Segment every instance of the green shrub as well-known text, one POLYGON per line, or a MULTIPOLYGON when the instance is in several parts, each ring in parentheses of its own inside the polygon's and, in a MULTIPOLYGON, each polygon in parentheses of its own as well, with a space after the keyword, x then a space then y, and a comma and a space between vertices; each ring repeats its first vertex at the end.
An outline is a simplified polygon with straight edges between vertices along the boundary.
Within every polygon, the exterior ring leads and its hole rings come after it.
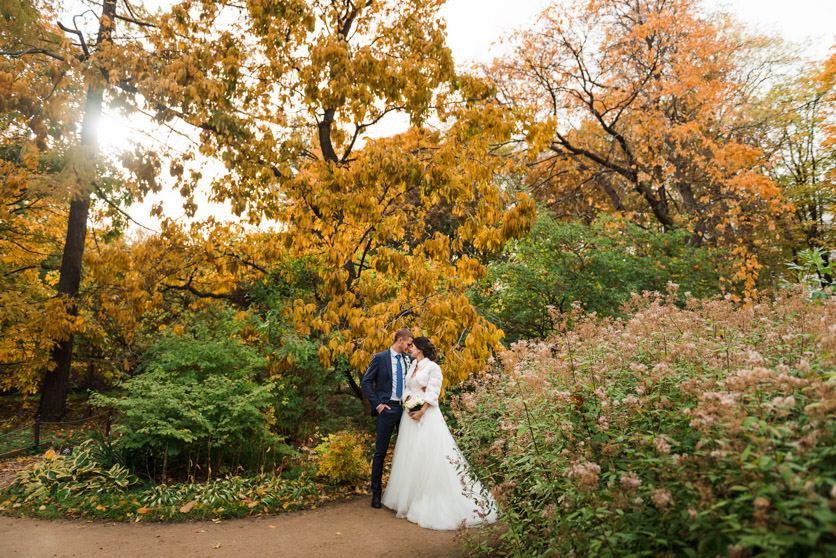
POLYGON ((269 429, 273 419, 273 385, 270 381, 260 385, 254 380, 262 361, 255 352, 235 338, 214 338, 188 334, 178 337, 166 333, 144 357, 143 373, 120 384, 122 395, 95 394, 90 398, 91 405, 112 407, 120 413, 118 446, 133 458, 129 461, 135 470, 162 477, 163 483, 169 474, 194 476, 200 473, 208 478, 246 462, 254 462, 265 457, 268 448, 279 450, 286 449, 269 429))
POLYGON ((487 480, 500 506, 508 530, 499 537, 499 554, 514 556, 836 556, 836 348, 836 304, 806 300, 803 294, 737 306, 727 300, 698 301, 689 297, 683 310, 673 304, 678 298, 674 292, 665 300, 658 296, 634 297, 624 321, 574 315, 574 327, 545 340, 518 343, 453 403, 459 420, 458 441, 478 476, 487 480))
POLYGON ((271 274, 263 277, 248 287, 249 317, 238 325, 258 332, 258 349, 271 363, 271 380, 276 383, 276 404, 275 408, 276 430, 294 444, 304 444, 318 431, 328 432, 344 427, 346 417, 356 417, 362 421, 362 401, 354 397, 344 387, 348 375, 354 376, 354 370, 347 371, 339 365, 324 367, 319 359, 318 348, 329 343, 329 337, 301 336, 291 318, 294 303, 300 299, 308 303, 317 303, 316 292, 319 280, 315 262, 298 260, 287 254, 271 274))
POLYGON ((791 286, 795 283, 803 284, 809 289, 811 298, 818 299, 829 299, 833 293, 833 279, 836 274, 836 262, 828 257, 829 252, 822 248, 818 247, 799 251, 796 256, 797 261, 786 264, 792 276, 793 283, 784 281, 782 286, 791 286))
POLYGON ((331 482, 350 484, 365 482, 369 477, 371 470, 371 465, 369 455, 370 439, 368 435, 344 431, 335 434, 331 434, 316 447, 318 470, 319 475, 331 482))

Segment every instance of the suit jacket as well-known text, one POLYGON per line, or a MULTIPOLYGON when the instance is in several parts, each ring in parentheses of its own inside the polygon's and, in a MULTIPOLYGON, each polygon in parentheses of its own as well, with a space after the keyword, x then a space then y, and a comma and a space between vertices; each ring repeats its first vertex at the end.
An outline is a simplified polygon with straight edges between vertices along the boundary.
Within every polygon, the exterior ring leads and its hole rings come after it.
MULTIPOLYGON (((381 404, 387 404, 393 398, 392 389, 392 380, 393 376, 392 364, 390 354, 390 348, 373 356, 369 366, 362 379, 361 386, 366 397, 370 402, 372 409, 372 417, 378 414, 376 409, 381 404)), ((404 355, 403 371, 404 375, 410 364, 408 355, 404 355)))

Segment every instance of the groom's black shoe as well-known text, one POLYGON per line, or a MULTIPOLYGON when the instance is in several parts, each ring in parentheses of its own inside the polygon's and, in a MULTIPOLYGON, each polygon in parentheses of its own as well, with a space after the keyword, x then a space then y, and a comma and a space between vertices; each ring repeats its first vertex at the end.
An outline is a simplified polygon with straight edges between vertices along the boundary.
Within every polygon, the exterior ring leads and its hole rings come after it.
POLYGON ((371 504, 371 507, 378 509, 382 507, 381 504, 381 494, 379 493, 373 493, 371 504))

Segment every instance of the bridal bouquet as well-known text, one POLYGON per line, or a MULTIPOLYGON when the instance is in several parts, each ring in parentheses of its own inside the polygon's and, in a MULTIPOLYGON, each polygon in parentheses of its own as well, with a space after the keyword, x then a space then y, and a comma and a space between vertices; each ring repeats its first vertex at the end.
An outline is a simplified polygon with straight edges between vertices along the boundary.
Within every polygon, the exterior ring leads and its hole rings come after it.
POLYGON ((408 413, 411 412, 420 410, 423 406, 425 402, 422 397, 410 397, 405 403, 405 407, 408 413))

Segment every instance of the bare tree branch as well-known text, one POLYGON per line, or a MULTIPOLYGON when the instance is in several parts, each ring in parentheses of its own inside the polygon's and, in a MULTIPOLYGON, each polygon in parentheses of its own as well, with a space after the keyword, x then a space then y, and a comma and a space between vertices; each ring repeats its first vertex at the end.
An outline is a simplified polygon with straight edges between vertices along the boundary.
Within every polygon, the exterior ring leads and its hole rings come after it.
POLYGON ((60 22, 58 22, 58 26, 65 32, 77 35, 79 39, 80 45, 85 55, 85 57, 89 57, 90 53, 84 37, 80 30, 76 29, 72 29, 66 26, 60 22))
POLYGON ((18 51, 0 51, 0 55, 13 57, 17 58, 23 56, 31 54, 43 54, 50 57, 60 61, 66 61, 66 58, 63 56, 43 48, 30 48, 30 49, 18 51))

